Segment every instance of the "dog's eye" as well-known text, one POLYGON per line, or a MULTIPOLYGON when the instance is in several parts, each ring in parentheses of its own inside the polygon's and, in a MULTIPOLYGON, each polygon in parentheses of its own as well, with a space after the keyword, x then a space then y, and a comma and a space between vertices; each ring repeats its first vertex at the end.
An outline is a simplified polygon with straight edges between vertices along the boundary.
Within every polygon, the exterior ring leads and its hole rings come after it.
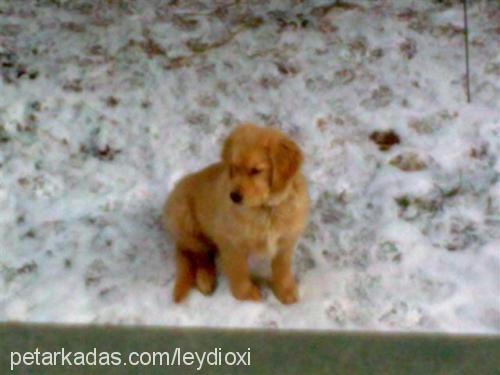
POLYGON ((263 171, 257 168, 251 168, 249 172, 250 175, 256 175, 261 173, 263 171))

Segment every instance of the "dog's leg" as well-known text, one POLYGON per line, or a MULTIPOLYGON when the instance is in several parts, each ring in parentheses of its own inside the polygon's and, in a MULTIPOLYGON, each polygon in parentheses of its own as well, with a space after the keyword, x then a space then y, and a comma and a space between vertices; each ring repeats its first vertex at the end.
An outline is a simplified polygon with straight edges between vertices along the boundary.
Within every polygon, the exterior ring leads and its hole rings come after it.
POLYGON ((285 239, 280 246, 280 251, 276 254, 272 261, 272 277, 271 282, 274 293, 279 300, 284 304, 291 304, 298 301, 298 293, 295 278, 292 272, 292 258, 295 245, 295 239, 285 239))
POLYGON ((202 293, 206 295, 210 294, 214 291, 216 282, 216 272, 214 256, 213 252, 203 251, 199 251, 201 252, 193 253, 196 265, 196 284, 198 288, 202 293))
POLYGON ((192 254, 188 251, 178 246, 177 245, 176 254, 176 263, 177 271, 175 284, 173 294, 173 298, 175 303, 179 303, 186 298, 190 290, 194 286, 195 276, 195 265, 192 258, 192 254))
POLYGON ((222 267, 229 281, 231 291, 235 298, 242 300, 252 300, 257 301, 261 299, 261 294, 259 288, 251 281, 248 266, 247 253, 242 251, 235 251, 226 247, 220 254, 222 267))

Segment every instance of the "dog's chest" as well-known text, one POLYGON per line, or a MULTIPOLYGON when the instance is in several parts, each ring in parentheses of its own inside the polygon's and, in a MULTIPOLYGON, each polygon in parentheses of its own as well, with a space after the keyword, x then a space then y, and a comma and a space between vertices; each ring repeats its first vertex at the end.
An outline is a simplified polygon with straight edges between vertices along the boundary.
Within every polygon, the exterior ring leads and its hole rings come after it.
POLYGON ((259 253, 270 257, 274 257, 278 250, 278 246, 279 234, 271 231, 264 235, 259 238, 256 244, 255 250, 259 253))
POLYGON ((286 238, 294 226, 293 221, 294 216, 289 207, 284 208, 267 208, 260 211, 249 211, 239 208, 230 215, 226 216, 220 221, 219 233, 221 237, 230 236, 229 240, 239 247, 243 246, 252 253, 259 256, 274 257, 279 249, 281 239, 286 238))
POLYGON ((284 234, 285 228, 283 228, 281 221, 277 219, 276 213, 266 212, 256 219, 252 226, 254 229, 252 236, 254 240, 254 251, 262 255, 273 257, 279 249, 279 240, 284 234))

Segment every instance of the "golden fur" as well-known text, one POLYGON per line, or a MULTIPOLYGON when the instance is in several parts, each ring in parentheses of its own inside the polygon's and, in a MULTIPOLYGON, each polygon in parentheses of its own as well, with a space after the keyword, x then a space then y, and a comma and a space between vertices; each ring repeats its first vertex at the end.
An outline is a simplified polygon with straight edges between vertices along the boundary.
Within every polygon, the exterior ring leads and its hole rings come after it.
POLYGON ((277 298, 284 304, 296 302, 298 297, 296 283, 291 268, 292 255, 296 243, 304 228, 309 209, 309 200, 306 181, 300 171, 303 158, 302 153, 296 143, 277 129, 260 127, 252 124, 244 124, 237 127, 226 140, 222 152, 222 161, 211 165, 198 172, 186 176, 178 182, 165 203, 162 218, 165 229, 171 233, 176 244, 177 273, 173 296, 175 302, 180 302, 186 297, 192 287, 196 286, 203 294, 210 294, 215 289, 216 275, 214 259, 218 254, 223 271, 227 277, 233 295, 239 300, 259 300, 261 296, 258 286, 251 280, 248 268, 248 257, 254 253, 267 254, 271 260, 271 285, 277 298))

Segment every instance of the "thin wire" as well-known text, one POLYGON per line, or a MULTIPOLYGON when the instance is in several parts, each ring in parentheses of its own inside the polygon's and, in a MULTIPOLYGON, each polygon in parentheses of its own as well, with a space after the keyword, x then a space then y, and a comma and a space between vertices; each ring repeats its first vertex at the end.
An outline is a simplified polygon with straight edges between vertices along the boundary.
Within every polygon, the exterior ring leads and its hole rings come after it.
POLYGON ((467 102, 469 103, 471 102, 470 87, 469 60, 469 52, 468 29, 468 22, 467 11, 468 7, 467 0, 463 0, 464 16, 464 30, 465 52, 466 74, 466 90, 467 102))

